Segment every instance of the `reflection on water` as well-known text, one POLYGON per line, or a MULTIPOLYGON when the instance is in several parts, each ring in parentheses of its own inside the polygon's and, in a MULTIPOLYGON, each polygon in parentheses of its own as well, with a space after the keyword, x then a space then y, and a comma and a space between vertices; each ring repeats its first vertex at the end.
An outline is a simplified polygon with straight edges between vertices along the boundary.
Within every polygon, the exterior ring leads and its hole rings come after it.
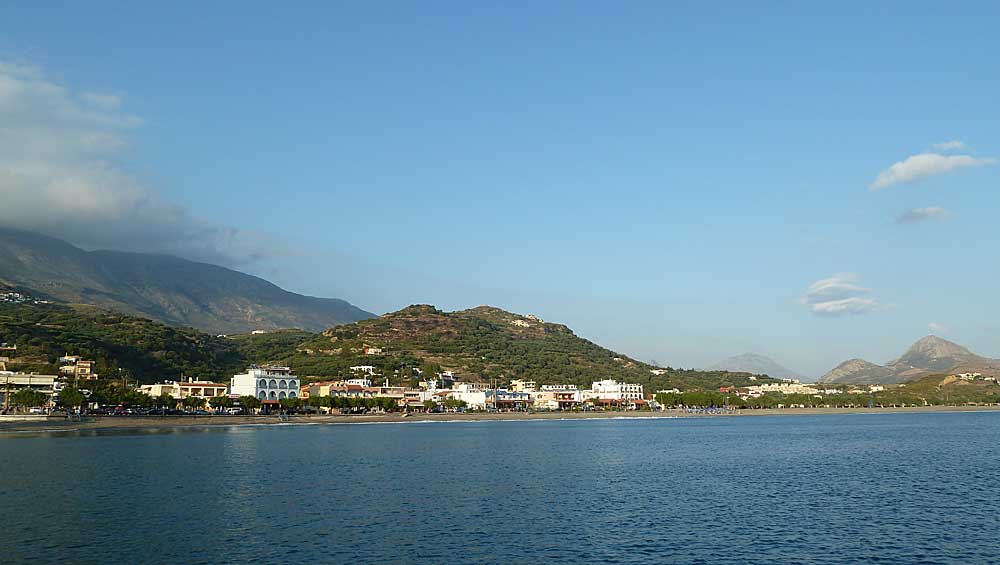
POLYGON ((208 563, 266 561, 379 563, 424 562, 512 563, 787 562, 835 563, 875 559, 886 563, 1000 561, 996 532, 1000 522, 1000 488, 994 478, 1000 437, 1000 413, 986 413, 597 421, 473 422, 436 426, 279 426, 81 431, 34 435, 0 443, 1 561, 208 563))

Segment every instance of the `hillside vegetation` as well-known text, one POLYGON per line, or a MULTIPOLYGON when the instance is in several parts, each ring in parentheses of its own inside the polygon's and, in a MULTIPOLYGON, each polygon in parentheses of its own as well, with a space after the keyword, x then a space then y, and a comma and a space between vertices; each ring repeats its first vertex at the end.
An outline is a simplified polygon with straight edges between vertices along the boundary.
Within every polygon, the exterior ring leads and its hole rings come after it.
MULTIPOLYGON (((490 380, 524 379, 546 384, 566 383, 589 387, 592 381, 608 378, 641 383, 651 390, 658 388, 711 388, 752 383, 748 374, 713 371, 708 372, 667 368, 662 376, 651 374, 654 367, 597 345, 576 335, 568 327, 486 306, 448 313, 427 305, 415 305, 380 317, 332 328, 273 359, 307 370, 302 375, 344 374, 353 365, 373 365, 395 382, 406 383, 418 379, 415 369, 422 369, 425 374, 448 370, 468 380, 490 380)), ((286 337, 264 335, 238 339, 252 342, 259 337, 258 351, 265 351, 263 343, 275 340, 285 341, 286 337)))
POLYGON ((225 379, 245 363, 244 357, 230 341, 186 328, 176 328, 149 320, 110 312, 91 307, 72 307, 50 304, 18 304, 0 303, 0 341, 17 345, 17 354, 7 369, 43 373, 58 372, 57 358, 65 354, 79 355, 97 362, 97 372, 103 376, 117 376, 120 368, 129 378, 147 382, 178 378, 183 375, 214 379, 225 379))
POLYGON ((352 366, 372 365, 395 385, 416 385, 423 375, 450 370, 466 380, 503 383, 514 378, 533 380, 541 384, 573 384, 588 388, 593 381, 608 378, 644 384, 648 392, 671 388, 712 390, 722 386, 752 384, 749 374, 720 371, 700 371, 666 368, 659 376, 651 373, 654 367, 579 338, 568 327, 486 306, 452 313, 442 312, 431 306, 413 306, 375 319, 334 327, 320 334, 296 330, 218 337, 192 329, 168 326, 155 321, 105 311, 97 308, 51 304, 0 304, 0 340, 18 344, 18 354, 9 369, 51 373, 57 371, 56 358, 69 353, 97 361, 99 374, 114 377, 120 368, 130 379, 148 383, 185 376, 224 381, 250 364, 274 363, 291 366, 304 381, 348 377, 352 366))

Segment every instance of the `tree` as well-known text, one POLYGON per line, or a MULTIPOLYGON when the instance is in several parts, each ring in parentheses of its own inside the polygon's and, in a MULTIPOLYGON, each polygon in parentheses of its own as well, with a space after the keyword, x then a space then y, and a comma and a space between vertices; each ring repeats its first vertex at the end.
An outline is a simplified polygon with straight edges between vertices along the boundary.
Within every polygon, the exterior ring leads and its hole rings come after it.
POLYGON ((190 410, 196 410, 204 407, 205 403, 205 399, 201 397, 193 396, 188 396, 181 401, 184 407, 190 410))
POLYGON ((223 409, 230 407, 232 403, 231 399, 227 396, 215 396, 209 399, 209 405, 217 411, 223 409))
POLYGON ((40 406, 47 402, 47 395, 41 392, 31 389, 26 388, 18 391, 12 396, 12 401, 15 406, 30 407, 40 406))
POLYGON ((252 395, 247 395, 239 397, 239 402, 247 412, 251 414, 260 407, 262 403, 259 399, 252 395))
POLYGON ((467 403, 465 401, 455 398, 448 396, 444 401, 444 408, 451 410, 455 410, 467 407, 467 403))
POLYGON ((437 402, 434 401, 430 399, 428 399, 423 402, 423 406, 427 412, 430 412, 434 410, 438 406, 437 402))
POLYGON ((279 405, 286 411, 292 410, 298 407, 299 403, 297 398, 284 398, 279 400, 279 405))
POLYGON ((163 408, 168 408, 173 409, 176 405, 176 401, 172 395, 168 393, 162 393, 157 399, 158 405, 163 408))
POLYGON ((66 387, 59 393, 58 398, 59 403, 66 408, 69 409, 81 406, 86 399, 83 393, 74 387, 66 387))

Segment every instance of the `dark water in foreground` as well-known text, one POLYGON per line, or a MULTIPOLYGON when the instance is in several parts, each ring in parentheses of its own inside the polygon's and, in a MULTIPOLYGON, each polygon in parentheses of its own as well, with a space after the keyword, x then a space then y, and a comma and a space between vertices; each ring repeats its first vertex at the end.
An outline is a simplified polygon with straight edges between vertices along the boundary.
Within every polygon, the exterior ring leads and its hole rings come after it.
POLYGON ((719 418, 709 419, 567 421, 256 427, 108 435, 8 437, 0 441, 0 561, 209 563, 241 561, 371 563, 612 563, 705 562, 837 563, 856 560, 895 563, 1000 562, 1000 413, 962 413, 719 418))

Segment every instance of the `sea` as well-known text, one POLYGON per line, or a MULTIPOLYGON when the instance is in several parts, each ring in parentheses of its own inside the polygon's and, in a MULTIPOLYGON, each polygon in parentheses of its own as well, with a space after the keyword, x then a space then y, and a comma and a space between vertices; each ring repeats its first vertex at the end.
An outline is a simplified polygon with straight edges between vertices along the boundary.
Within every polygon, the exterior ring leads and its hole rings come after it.
POLYGON ((1000 412, 686 418, 239 426, 121 431, 0 434, 0 563, 608 563, 1000 563, 1000 412))

